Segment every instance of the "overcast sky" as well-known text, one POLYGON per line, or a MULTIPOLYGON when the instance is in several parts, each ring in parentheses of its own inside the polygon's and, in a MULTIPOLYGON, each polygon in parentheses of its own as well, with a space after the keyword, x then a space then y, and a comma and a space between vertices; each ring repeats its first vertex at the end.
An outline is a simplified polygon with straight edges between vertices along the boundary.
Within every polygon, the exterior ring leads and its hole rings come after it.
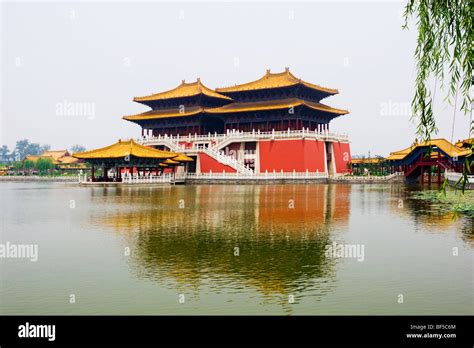
MULTIPOLYGON (((332 131, 350 134, 352 154, 386 154, 410 145, 415 137, 415 127, 407 112, 413 93, 415 66, 413 55, 416 41, 416 28, 406 31, 401 28, 404 2, 320 2, 295 4, 290 2, 242 3, 233 2, 220 4, 195 1, 191 3, 120 2, 116 3, 2 3, 2 41, 2 92, 0 144, 7 144, 11 149, 17 140, 27 138, 31 141, 50 144, 53 149, 62 149, 78 143, 90 148, 108 145, 120 138, 139 136, 140 128, 135 124, 122 120, 121 116, 148 111, 145 106, 132 102, 132 98, 174 88, 184 79, 190 82, 199 77, 203 83, 212 88, 247 82, 261 77, 267 68, 277 73, 288 66, 295 75, 309 82, 340 90, 340 94, 323 100, 327 105, 349 110, 350 114, 338 118, 331 122, 332 131)), ((442 99, 442 92, 438 91, 434 106, 440 131, 438 137, 451 138, 453 111, 442 99)), ((468 118, 458 111, 456 117, 454 140, 468 137, 468 118)))

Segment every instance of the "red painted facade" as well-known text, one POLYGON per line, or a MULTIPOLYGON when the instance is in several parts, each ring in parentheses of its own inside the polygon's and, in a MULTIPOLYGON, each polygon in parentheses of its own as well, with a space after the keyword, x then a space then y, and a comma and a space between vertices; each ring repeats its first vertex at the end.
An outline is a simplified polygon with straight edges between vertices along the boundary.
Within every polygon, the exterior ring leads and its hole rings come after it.
POLYGON ((208 173, 211 171, 214 173, 224 172, 229 173, 235 173, 236 171, 235 169, 231 167, 221 163, 216 160, 208 155, 204 153, 199 153, 199 158, 200 172, 203 173, 208 173))
POLYGON ((283 169, 283 172, 304 172, 307 170, 311 172, 325 172, 325 146, 324 142, 312 140, 299 139, 297 140, 283 140, 263 141, 259 142, 259 148, 260 170, 261 173, 274 171, 279 172, 283 169))
POLYGON ((345 173, 350 171, 350 169, 348 169, 348 165, 351 161, 351 156, 349 143, 333 142, 333 152, 336 170, 337 173, 345 173))

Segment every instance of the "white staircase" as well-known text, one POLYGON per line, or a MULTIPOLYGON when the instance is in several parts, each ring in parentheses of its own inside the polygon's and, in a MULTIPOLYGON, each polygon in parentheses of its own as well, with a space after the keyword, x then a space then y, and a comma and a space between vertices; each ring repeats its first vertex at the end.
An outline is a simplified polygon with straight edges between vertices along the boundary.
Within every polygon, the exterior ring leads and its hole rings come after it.
POLYGON ((221 163, 227 165, 231 167, 237 171, 237 173, 248 175, 253 175, 254 171, 242 163, 238 161, 233 157, 225 155, 221 152, 213 148, 203 148, 202 152, 208 155, 216 160, 221 163))

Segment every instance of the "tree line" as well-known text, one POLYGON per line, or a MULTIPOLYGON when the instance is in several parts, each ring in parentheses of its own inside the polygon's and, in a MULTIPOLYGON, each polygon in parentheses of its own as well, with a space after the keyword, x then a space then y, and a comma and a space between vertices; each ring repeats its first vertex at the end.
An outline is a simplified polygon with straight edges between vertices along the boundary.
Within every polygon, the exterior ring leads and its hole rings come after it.
MULTIPOLYGON (((18 141, 17 141, 14 149, 10 150, 7 145, 3 145, 0 149, 0 163, 11 164, 15 162, 23 161, 27 155, 38 156, 42 154, 42 153, 51 149, 51 145, 47 144, 32 143, 27 139, 23 139, 18 141)), ((70 149, 71 153, 86 151, 85 147, 78 145, 73 145, 70 149)))

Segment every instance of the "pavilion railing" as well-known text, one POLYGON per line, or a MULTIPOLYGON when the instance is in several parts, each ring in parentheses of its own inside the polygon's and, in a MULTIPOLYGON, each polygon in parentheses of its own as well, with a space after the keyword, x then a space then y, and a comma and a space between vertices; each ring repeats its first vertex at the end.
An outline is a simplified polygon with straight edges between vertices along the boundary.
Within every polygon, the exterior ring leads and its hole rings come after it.
POLYGON ((173 181, 173 175, 171 174, 166 174, 155 176, 157 175, 151 175, 141 176, 134 174, 135 175, 128 174, 124 174, 122 178, 122 183, 129 184, 145 184, 168 183, 172 183, 173 181))
POLYGON ((321 179, 328 178, 327 173, 321 172, 275 172, 277 171, 272 172, 268 172, 260 173, 247 174, 239 173, 217 172, 201 173, 186 173, 186 179, 198 179, 204 180, 208 179, 249 180, 261 180, 284 179, 321 179))
POLYGON ((369 180, 374 181, 386 181, 398 176, 404 175, 404 173, 402 172, 396 172, 391 174, 382 176, 378 176, 368 175, 358 176, 343 174, 338 174, 331 176, 331 179, 343 181, 365 181, 369 180))
MULTIPOLYGON (((128 173, 124 173, 122 177, 121 181, 118 181, 119 182, 127 184, 145 184, 168 183, 174 183, 174 178, 173 174, 154 175, 150 175, 140 176, 136 174, 132 175, 128 173)), ((78 183, 92 183, 92 181, 88 178, 87 174, 78 174, 78 183)), ((106 181, 95 181, 95 183, 118 183, 112 180, 106 181)))
MULTIPOLYGON (((121 183, 128 184, 171 184, 177 182, 184 182, 188 179, 203 180, 265 180, 284 179, 288 180, 323 179, 333 179, 339 181, 387 181, 398 176, 403 175, 403 171, 384 176, 357 176, 338 174, 329 176, 326 172, 297 172, 267 171, 263 173, 253 173, 224 172, 194 173, 166 174, 157 176, 153 175, 141 176, 137 175, 123 174, 121 183)), ((87 182, 87 175, 79 175, 79 182, 87 182)))
POLYGON ((226 134, 209 133, 206 135, 188 134, 187 136, 179 135, 170 135, 146 136, 137 139, 137 141, 146 145, 153 145, 159 143, 169 145, 170 149, 174 151, 191 151, 197 149, 205 143, 209 147, 219 149, 234 141, 244 141, 266 139, 285 139, 299 137, 325 141, 348 141, 348 135, 332 133, 326 130, 322 131, 317 130, 311 131, 309 129, 295 130, 282 131, 260 132, 259 130, 250 132, 246 132, 233 130, 233 131, 228 130, 226 134))

